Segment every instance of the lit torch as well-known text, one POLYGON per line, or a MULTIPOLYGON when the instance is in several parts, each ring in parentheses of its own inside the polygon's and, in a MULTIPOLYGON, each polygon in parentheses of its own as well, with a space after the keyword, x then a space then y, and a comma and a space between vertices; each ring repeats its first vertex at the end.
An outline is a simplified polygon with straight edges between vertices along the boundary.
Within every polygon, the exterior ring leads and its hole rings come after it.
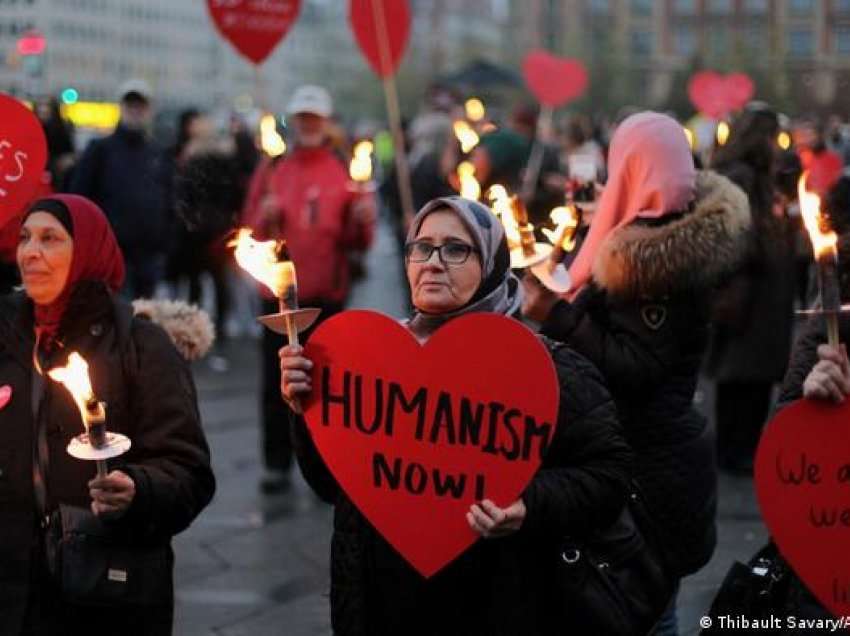
POLYGON ((511 251, 511 267, 515 269, 523 269, 532 267, 546 260, 552 251, 552 246, 536 242, 534 232, 534 226, 529 222, 528 215, 525 205, 519 197, 514 194, 510 200, 512 214, 502 216, 504 224, 507 217, 512 218, 519 233, 519 246, 511 251))
POLYGON ((457 167, 457 176, 460 183, 460 195, 464 198, 476 201, 481 197, 481 188, 479 183, 475 177, 475 167, 470 161, 463 161, 457 167))
POLYGON ((817 267, 821 301, 821 312, 826 316, 828 341, 829 345, 837 348, 839 344, 838 315, 841 311, 840 290, 838 279, 837 235, 829 229, 820 209, 820 196, 806 189, 808 171, 801 176, 798 185, 798 193, 801 213, 812 243, 817 267))
POLYGON ((555 207, 550 214, 550 218, 556 226, 555 231, 544 228, 541 230, 553 245, 552 251, 549 258, 531 268, 536 277, 549 289, 557 293, 564 293, 570 290, 571 284, 568 272, 562 261, 565 255, 575 249, 577 232, 581 224, 582 215, 580 209, 573 205, 555 207))
POLYGON ((729 138, 730 134, 730 127, 728 123, 724 121, 720 121, 717 127, 716 132, 716 141, 718 146, 724 146, 727 142, 729 138))
POLYGON ((480 140, 479 136, 465 120, 460 119, 453 122, 453 130, 456 137, 461 145, 461 149, 464 154, 471 152, 478 144, 480 140))
POLYGON ((51 379, 62 384, 72 396, 80 412, 86 433, 73 439, 68 447, 69 454, 80 459, 96 460, 98 477, 104 477, 108 474, 106 460, 121 455, 130 448, 130 440, 123 435, 112 433, 107 433, 105 403, 101 402, 95 397, 88 374, 88 363, 78 352, 70 352, 66 366, 53 368, 47 373, 51 379))
POLYGON ((266 114, 261 118, 260 125, 260 142, 263 150, 269 157, 276 157, 285 153, 286 149, 286 145, 282 137, 277 131, 277 123, 274 114, 266 114))
POLYGON ((352 152, 352 158, 349 167, 349 175, 352 181, 353 191, 360 193, 370 193, 375 191, 375 185, 372 179, 372 155, 374 148, 373 142, 367 140, 362 140, 355 145, 352 152))

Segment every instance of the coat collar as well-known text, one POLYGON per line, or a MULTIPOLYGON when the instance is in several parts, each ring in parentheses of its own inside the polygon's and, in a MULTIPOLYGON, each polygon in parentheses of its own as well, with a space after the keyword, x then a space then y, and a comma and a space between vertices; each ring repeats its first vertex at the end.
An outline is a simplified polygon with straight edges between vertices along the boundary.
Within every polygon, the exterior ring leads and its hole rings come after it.
POLYGON ((747 197, 743 191, 726 178, 714 172, 698 172, 695 203, 692 210, 666 223, 658 224, 631 223, 614 231, 602 245, 593 267, 593 279, 596 285, 614 296, 627 298, 660 297, 687 290, 711 288, 723 275, 734 269, 744 257, 751 220, 747 197))

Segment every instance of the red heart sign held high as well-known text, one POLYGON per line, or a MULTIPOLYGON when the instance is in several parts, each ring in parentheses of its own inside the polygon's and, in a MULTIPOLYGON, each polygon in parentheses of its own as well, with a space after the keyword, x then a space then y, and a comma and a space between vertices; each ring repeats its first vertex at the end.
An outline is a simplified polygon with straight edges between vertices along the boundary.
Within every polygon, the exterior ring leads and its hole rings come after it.
POLYGON ((574 59, 559 58, 543 50, 538 49, 527 54, 522 63, 522 70, 526 83, 539 102, 545 106, 553 108, 561 106, 581 96, 587 88, 588 82, 588 73, 582 62, 574 59))
POLYGON ((394 74, 404 54, 410 34, 411 16, 407 0, 350 0, 349 9, 349 20, 358 45, 374 72, 381 77, 387 77, 394 74))
POLYGON ((42 126, 34 113, 16 99, 4 94, 0 93, 0 230, 19 215, 40 189, 47 159, 47 146, 42 126))
POLYGON ((731 112, 742 109, 752 98, 755 92, 755 87, 751 78, 744 73, 735 73, 724 76, 712 71, 703 71, 693 75, 688 84, 688 92, 691 102, 698 111, 713 119, 721 119, 727 117, 731 112))
POLYGON ((755 468, 756 492, 765 522, 780 551, 812 593, 836 616, 850 616, 850 484, 850 401, 839 406, 802 399, 784 409, 767 425, 758 449, 755 468))
POLYGON ((473 314, 452 320, 438 330, 423 347, 397 321, 371 311, 348 311, 323 323, 308 340, 305 355, 313 361, 313 393, 305 405, 305 419, 320 454, 345 493, 385 539, 420 573, 428 578, 457 557, 479 538, 468 526, 465 515, 472 503, 487 498, 504 507, 516 500, 536 472, 557 425, 559 386, 551 356, 538 339, 522 324, 495 314, 473 314))
POLYGON ((231 42, 240 53, 255 64, 260 64, 267 58, 278 44, 287 34, 298 17, 300 9, 300 0, 207 0, 208 9, 218 30, 224 38, 231 42))

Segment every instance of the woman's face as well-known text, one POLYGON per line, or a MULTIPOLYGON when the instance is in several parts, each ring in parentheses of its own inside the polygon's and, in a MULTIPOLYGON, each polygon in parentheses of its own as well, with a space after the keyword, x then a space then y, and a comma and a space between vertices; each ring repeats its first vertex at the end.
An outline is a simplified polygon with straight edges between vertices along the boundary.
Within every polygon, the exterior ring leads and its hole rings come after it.
MULTIPOLYGON (((463 263, 455 264, 445 264, 438 253, 435 249, 426 262, 413 262, 409 257, 406 262, 407 277, 411 289, 413 305, 420 311, 432 314, 448 313, 463 307, 472 297, 482 282, 482 271, 479 253, 472 251, 463 263)), ((423 222, 416 237, 416 241, 435 246, 442 246, 448 244, 462 244, 473 248, 474 243, 470 234, 457 215, 450 210, 442 209, 429 214, 423 222)))
POLYGON ((26 294, 38 305, 48 305, 58 297, 64 288, 69 275, 73 254, 73 239, 59 221, 52 215, 46 212, 34 212, 28 216, 22 228, 17 249, 17 261, 26 294))

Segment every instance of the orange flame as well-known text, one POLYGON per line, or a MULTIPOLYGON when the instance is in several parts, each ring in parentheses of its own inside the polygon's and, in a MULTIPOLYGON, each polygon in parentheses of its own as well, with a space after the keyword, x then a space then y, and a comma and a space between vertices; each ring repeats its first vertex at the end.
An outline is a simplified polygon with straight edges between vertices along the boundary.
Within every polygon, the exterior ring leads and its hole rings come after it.
POLYGON ((295 285, 296 273, 292 261, 278 261, 280 242, 275 240, 263 241, 257 241, 252 238, 252 229, 242 228, 238 230, 236 238, 228 243, 228 247, 235 247, 234 254, 237 263, 256 280, 267 287, 278 299, 282 296, 290 285, 295 285))
POLYGON ((513 249, 521 244, 521 234, 513 213, 513 209, 511 201, 512 197, 508 193, 505 187, 499 184, 495 184, 487 190, 487 196, 493 211, 503 224, 509 248, 513 249))
POLYGON ((456 137, 461 144, 462 153, 468 153, 478 145, 479 141, 479 136, 465 120, 460 119, 453 122, 453 130, 456 137))
POLYGON ((47 372, 51 379, 64 385, 71 394, 81 413, 83 420, 87 425, 90 419, 102 412, 102 406, 92 412, 92 405, 96 403, 88 372, 88 363, 80 354, 75 351, 69 354, 67 366, 61 367, 56 367, 47 372))
POLYGON ((808 170, 801 177, 798 183, 798 193, 801 212, 804 222, 814 249, 816 258, 820 258, 823 254, 836 252, 837 236, 833 231, 822 231, 826 221, 821 214, 820 207, 820 197, 816 194, 807 190, 808 170))
POLYGON ((550 218, 557 226, 554 231, 546 228, 541 228, 544 234, 553 245, 559 245, 564 250, 568 252, 575 248, 575 237, 579 222, 578 216, 574 206, 560 206, 553 209, 550 213, 550 218))
POLYGON ((372 176, 372 154, 374 147, 372 142, 368 140, 363 140, 356 144, 353 149, 353 154, 349 168, 349 174, 352 180, 361 183, 368 182, 372 176))
POLYGON ((457 174, 461 186, 460 195, 464 198, 476 201, 481 197, 481 188, 479 183, 475 177, 475 167, 471 162, 465 161, 459 164, 457 168, 457 174))
POLYGON ((277 131, 277 123, 274 115, 270 114, 266 114, 261 118, 260 125, 260 132, 261 146, 264 152, 271 157, 276 157, 286 153, 286 143, 277 131))

